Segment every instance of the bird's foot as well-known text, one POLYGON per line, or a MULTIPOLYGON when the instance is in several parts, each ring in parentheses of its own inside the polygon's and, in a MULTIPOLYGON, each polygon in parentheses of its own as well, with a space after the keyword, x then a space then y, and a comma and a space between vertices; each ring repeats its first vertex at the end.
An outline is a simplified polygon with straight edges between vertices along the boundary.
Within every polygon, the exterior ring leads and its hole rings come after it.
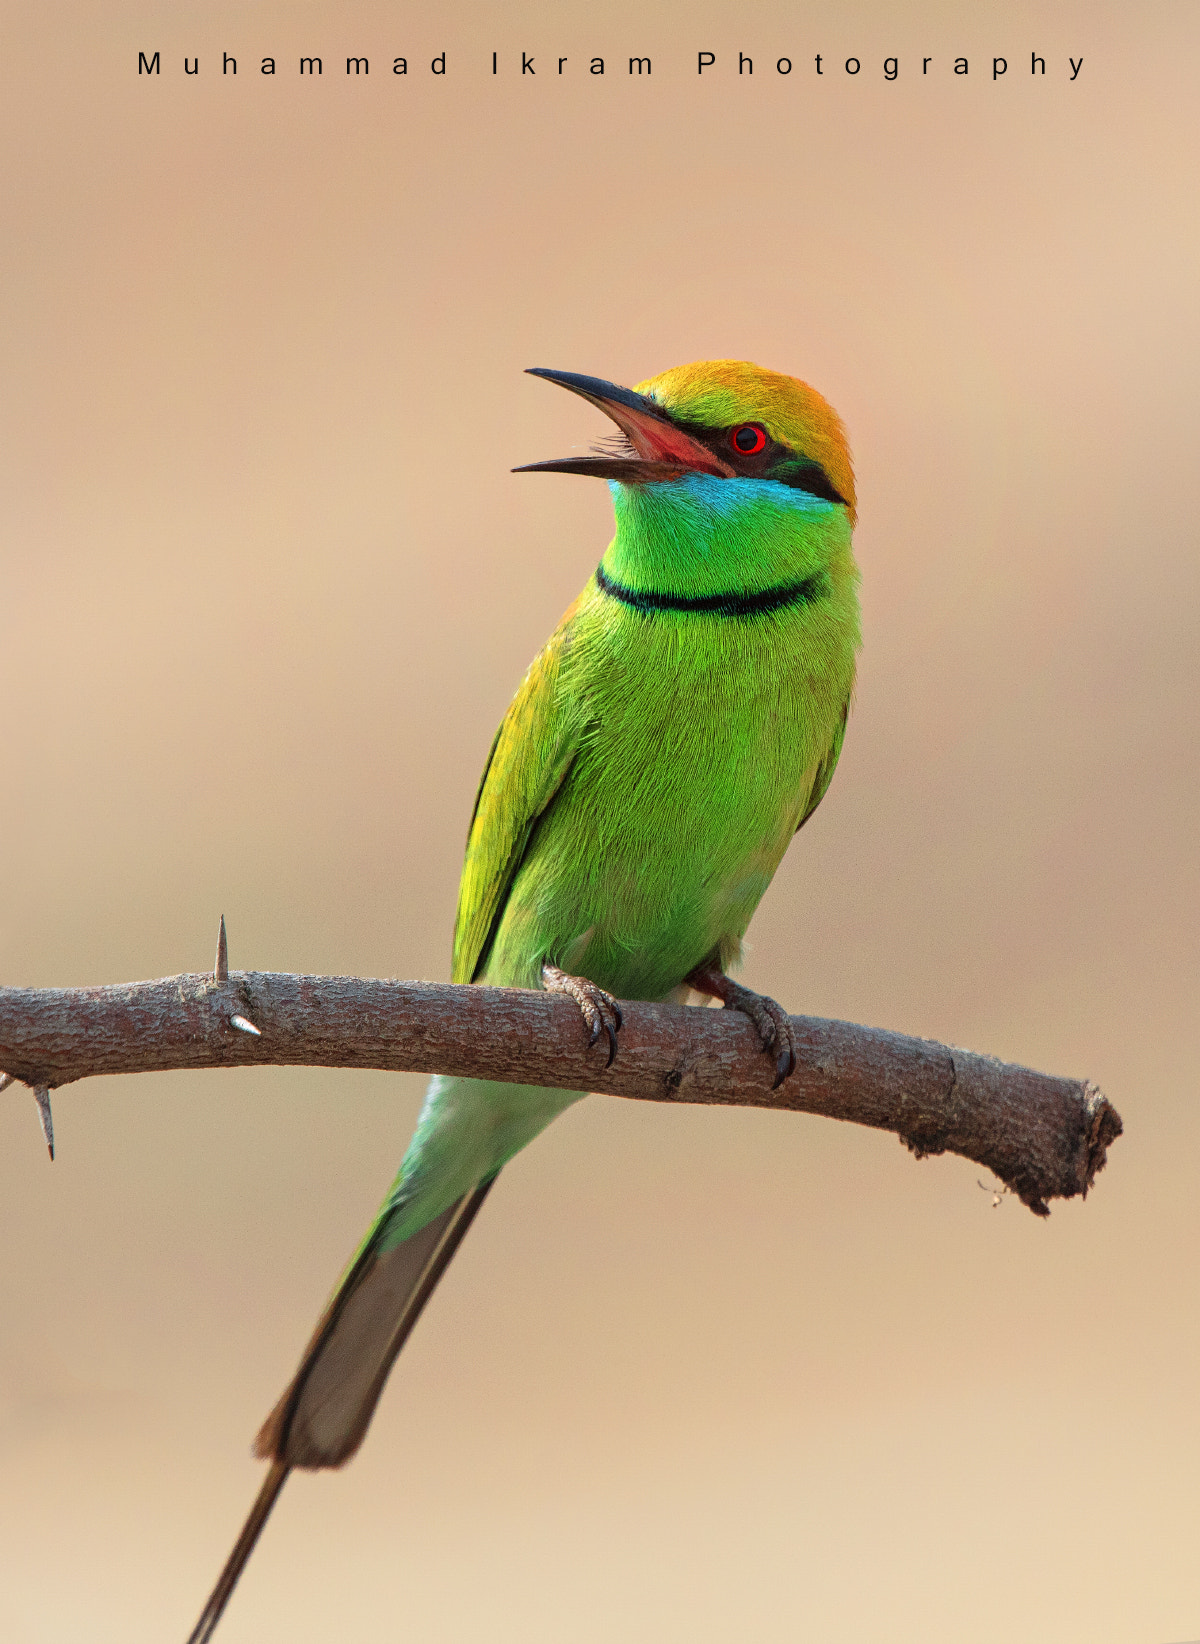
POLYGON ((716 964, 706 963, 698 967, 685 978, 687 985, 698 991, 720 999, 726 1008, 739 1010, 749 1017, 758 1032, 763 1049, 777 1059, 773 1089, 777 1089, 794 1071, 796 1064, 795 1044, 788 1016, 776 1001, 742 986, 727 976, 716 964))
POLYGON ((607 1037, 609 1050, 606 1067, 611 1066, 617 1052, 617 1034, 622 1025, 622 1015, 619 1004, 615 998, 585 978, 571 975, 545 961, 542 966, 542 982, 547 991, 567 994, 574 999, 590 1031, 589 1048, 595 1045, 603 1032, 607 1037))

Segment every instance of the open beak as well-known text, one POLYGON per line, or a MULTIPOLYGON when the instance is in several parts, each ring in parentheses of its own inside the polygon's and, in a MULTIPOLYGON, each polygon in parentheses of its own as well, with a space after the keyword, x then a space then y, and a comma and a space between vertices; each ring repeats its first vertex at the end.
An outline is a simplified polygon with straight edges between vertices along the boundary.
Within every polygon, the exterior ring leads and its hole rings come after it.
POLYGON ((518 468, 513 472, 560 472, 589 475, 631 484, 676 479, 691 471, 729 478, 734 471, 705 446, 676 425, 662 408, 646 397, 596 377, 542 368, 530 368, 528 373, 552 381, 582 396, 612 419, 633 449, 628 455, 598 455, 538 462, 518 468))

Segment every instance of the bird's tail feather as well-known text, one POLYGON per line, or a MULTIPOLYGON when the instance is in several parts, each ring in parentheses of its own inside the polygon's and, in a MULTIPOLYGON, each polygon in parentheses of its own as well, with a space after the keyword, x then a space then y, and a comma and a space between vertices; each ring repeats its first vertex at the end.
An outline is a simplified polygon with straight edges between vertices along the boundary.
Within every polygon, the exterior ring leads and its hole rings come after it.
POLYGON ((383 1249, 386 1221, 382 1220, 355 1260, 318 1323, 296 1375, 261 1428, 254 1445, 257 1456, 301 1468, 338 1467, 350 1458, 362 1441, 392 1364, 492 1186, 494 1174, 466 1193, 399 1244, 383 1249))
POLYGON ((289 1465, 280 1461, 273 1461, 263 1485, 239 1536, 186 1644, 206 1644, 212 1636, 240 1575, 290 1471, 289 1465))
POLYGON ((399 1173, 372 1226, 323 1313, 293 1379, 259 1432, 254 1451, 271 1464, 267 1478, 189 1643, 202 1644, 210 1638, 291 1468, 338 1467, 352 1456, 365 1435, 392 1364, 467 1231, 501 1166, 582 1093, 435 1075, 399 1173))
POLYGON ((495 1172, 399 1244, 383 1250, 388 1218, 381 1217, 324 1311, 295 1376, 256 1437, 255 1453, 271 1463, 266 1479, 187 1644, 207 1644, 292 1468, 338 1467, 351 1457, 364 1437, 390 1368, 480 1207, 495 1178, 495 1172))

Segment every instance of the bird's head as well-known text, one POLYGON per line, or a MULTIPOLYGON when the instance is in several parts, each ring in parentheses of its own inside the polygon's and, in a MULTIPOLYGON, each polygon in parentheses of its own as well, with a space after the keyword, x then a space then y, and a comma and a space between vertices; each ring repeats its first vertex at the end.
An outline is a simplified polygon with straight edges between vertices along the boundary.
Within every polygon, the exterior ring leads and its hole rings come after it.
POLYGON ((536 367, 530 373, 566 387, 597 406, 619 427, 623 440, 618 448, 600 450, 590 456, 538 462, 517 470, 587 474, 638 487, 678 480, 692 473, 728 481, 773 482, 846 507, 851 526, 855 516, 854 478, 845 432, 837 414, 819 393, 799 380, 743 361, 702 361, 670 369, 630 390, 594 377, 536 367))

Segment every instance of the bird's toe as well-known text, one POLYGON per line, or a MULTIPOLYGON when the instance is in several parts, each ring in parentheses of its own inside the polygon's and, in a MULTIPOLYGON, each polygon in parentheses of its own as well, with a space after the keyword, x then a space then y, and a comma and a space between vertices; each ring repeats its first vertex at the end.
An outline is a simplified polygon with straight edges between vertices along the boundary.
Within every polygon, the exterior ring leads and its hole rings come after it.
POLYGON ((589 1030, 588 1049, 595 1047, 602 1033, 606 1036, 608 1047, 606 1068, 612 1065, 618 1049, 617 1035, 623 1024, 623 1017, 617 999, 586 978, 571 975, 548 963, 542 963, 542 982, 547 991, 564 993, 573 998, 589 1030))
POLYGON ((686 980, 692 986, 721 1000, 725 1008, 738 1010, 750 1019, 758 1033, 762 1049, 775 1058, 775 1075, 772 1089, 777 1089, 794 1072, 796 1065, 795 1044, 788 1015, 776 1001, 747 988, 729 978, 715 963, 707 963, 690 972, 686 980))

